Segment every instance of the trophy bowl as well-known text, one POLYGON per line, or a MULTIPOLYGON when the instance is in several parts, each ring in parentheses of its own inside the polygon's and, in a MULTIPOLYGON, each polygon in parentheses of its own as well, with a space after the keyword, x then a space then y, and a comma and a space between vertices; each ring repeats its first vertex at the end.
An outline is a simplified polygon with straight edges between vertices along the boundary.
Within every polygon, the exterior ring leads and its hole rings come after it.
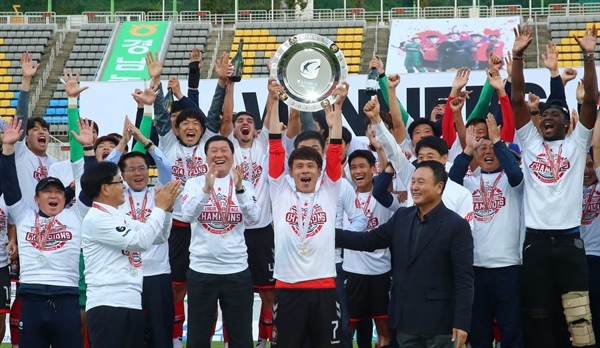
POLYGON ((270 76, 276 78, 285 90, 285 94, 280 94, 280 100, 284 101, 287 105, 300 111, 318 111, 332 104, 336 98, 331 93, 341 82, 347 80, 348 68, 344 55, 336 44, 328 38, 315 34, 302 33, 294 36, 284 42, 278 49, 272 59, 270 69, 270 76))

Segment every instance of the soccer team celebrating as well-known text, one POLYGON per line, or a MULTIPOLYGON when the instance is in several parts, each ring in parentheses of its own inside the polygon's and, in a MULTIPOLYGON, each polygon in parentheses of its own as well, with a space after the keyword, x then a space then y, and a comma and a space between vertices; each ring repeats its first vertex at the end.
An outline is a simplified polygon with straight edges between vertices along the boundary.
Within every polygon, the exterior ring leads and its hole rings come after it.
POLYGON ((342 80, 332 93, 336 100, 322 112, 306 115, 291 107, 286 126, 279 120, 280 98, 287 91, 272 77, 267 82, 268 97, 261 129, 257 129, 261 116, 235 110, 233 72, 226 52, 213 65, 218 80, 207 115, 199 108, 200 82, 201 53, 197 47, 190 53, 188 95, 182 94, 178 79, 170 78, 166 87, 160 82, 164 63, 149 51, 146 61, 151 83, 131 93, 138 110, 134 121, 125 116, 122 134, 102 134, 95 122, 79 116, 78 97, 88 88, 79 86, 78 75, 66 70, 62 81, 68 96, 69 160, 56 163, 48 154, 49 124, 41 117, 28 118, 30 82, 38 67, 27 52, 21 57, 22 82, 15 119, 2 125, 2 153, 0 157, 0 242, 0 282, 5 290, 0 302, 0 333, 8 314, 13 347, 150 347, 161 348, 182 347, 183 323, 187 317, 187 348, 210 347, 221 308, 225 343, 230 348, 352 347, 355 334, 359 348, 371 347, 374 322, 378 347, 524 347, 593 347, 600 328, 600 236, 600 155, 600 124, 597 120, 598 86, 594 53, 598 36, 595 26, 576 39, 582 51, 583 75, 577 85, 577 108, 569 112, 564 86, 578 75, 570 67, 559 72, 557 46, 549 44, 542 58, 550 74, 550 94, 545 102, 525 89, 523 56, 532 39, 530 26, 516 27, 513 51, 504 59, 490 52, 483 91, 464 123, 462 110, 471 91, 463 90, 469 80, 469 68, 457 69, 449 97, 438 100, 428 116, 409 115, 397 98, 400 75, 386 75, 382 61, 374 57, 369 66, 378 70, 381 94, 390 111, 382 111, 377 96, 364 106, 367 141, 357 140, 343 124, 342 108, 351 86, 342 80), (252 333, 254 292, 261 298, 257 344, 252 333), (10 284, 15 264, 19 267, 17 296, 11 307, 10 284), (149 166, 158 168, 156 184, 150 185, 149 166), (495 93, 499 104, 490 105, 495 93))

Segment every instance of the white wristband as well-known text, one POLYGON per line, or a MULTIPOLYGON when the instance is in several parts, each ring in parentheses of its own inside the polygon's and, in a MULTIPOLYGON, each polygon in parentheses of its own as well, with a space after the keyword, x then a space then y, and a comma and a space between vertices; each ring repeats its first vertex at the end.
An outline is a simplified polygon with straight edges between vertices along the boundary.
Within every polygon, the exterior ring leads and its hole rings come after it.
POLYGON ((153 112, 153 105, 144 105, 144 115, 148 115, 152 116, 153 112))
POLYGON ((73 106, 77 107, 77 105, 78 97, 74 97, 70 96, 66 99, 68 99, 68 106, 73 106))

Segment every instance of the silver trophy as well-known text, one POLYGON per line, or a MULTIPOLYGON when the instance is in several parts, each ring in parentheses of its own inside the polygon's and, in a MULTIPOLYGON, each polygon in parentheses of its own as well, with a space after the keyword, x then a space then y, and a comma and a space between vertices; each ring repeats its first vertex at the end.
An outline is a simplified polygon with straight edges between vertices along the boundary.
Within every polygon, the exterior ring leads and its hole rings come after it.
POLYGON ((270 75, 278 80, 285 90, 285 94, 280 94, 280 99, 290 106, 300 111, 318 111, 332 104, 336 96, 332 96, 332 91, 343 81, 347 80, 348 68, 344 55, 336 44, 328 38, 315 34, 304 33, 295 35, 283 43, 278 49, 272 59, 270 70, 270 75))

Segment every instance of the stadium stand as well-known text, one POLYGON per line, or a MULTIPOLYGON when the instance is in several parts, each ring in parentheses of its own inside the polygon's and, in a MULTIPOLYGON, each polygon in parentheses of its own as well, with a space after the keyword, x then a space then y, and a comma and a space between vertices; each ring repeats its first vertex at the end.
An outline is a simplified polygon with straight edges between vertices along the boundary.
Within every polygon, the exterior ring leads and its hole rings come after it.
POLYGON ((19 61, 23 52, 28 52, 32 53, 34 61, 39 62, 44 51, 55 30, 55 25, 37 24, 22 25, 2 24, 0 27, 0 113, 3 117, 8 118, 15 115, 21 80, 21 74, 19 61))
POLYGON ((211 28, 211 23, 175 23, 173 32, 166 58, 163 72, 167 76, 173 76, 179 79, 187 79, 188 69, 188 55, 195 46, 199 47, 201 51, 204 51, 211 28))
POLYGON ((262 23, 250 22, 238 22, 231 47, 231 57, 236 53, 240 39, 244 39, 243 55, 244 59, 244 77, 261 77, 268 76, 268 70, 265 64, 269 62, 270 57, 284 41, 295 34, 302 33, 312 33, 324 36, 337 43, 344 55, 348 64, 349 74, 358 74, 359 70, 361 51, 363 43, 363 35, 366 24, 363 20, 350 20, 339 22, 266 22, 262 23))

